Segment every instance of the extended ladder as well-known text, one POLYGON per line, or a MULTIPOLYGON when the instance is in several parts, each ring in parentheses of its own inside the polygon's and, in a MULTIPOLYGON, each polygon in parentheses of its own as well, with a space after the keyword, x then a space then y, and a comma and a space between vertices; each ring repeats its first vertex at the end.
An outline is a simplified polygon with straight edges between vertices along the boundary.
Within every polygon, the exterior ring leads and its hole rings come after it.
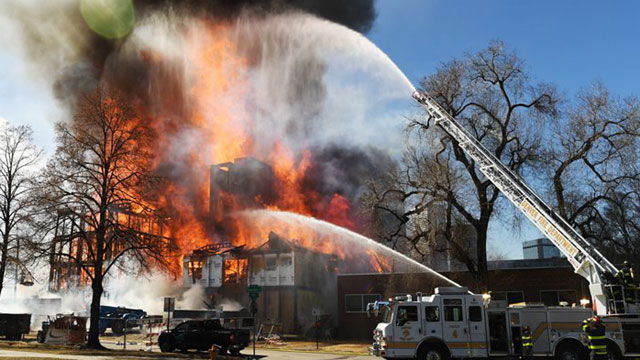
POLYGON ((508 168, 478 141, 467 133, 465 129, 428 94, 415 91, 412 96, 424 106, 427 112, 437 125, 455 140, 458 144, 476 163, 483 174, 521 211, 539 228, 551 242, 555 244, 566 257, 573 267, 575 271, 589 281, 591 293, 595 299, 599 314, 606 314, 606 298, 601 279, 601 273, 609 272, 614 274, 619 270, 606 258, 548 205, 525 183, 523 179, 508 168))

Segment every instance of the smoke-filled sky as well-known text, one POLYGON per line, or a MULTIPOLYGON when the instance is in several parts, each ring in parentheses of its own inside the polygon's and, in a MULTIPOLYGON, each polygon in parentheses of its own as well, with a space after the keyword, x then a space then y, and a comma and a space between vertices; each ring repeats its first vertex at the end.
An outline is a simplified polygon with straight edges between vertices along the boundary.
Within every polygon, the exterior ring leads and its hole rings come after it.
MULTIPOLYGON (((556 83, 571 93, 593 80, 601 80, 615 92, 621 95, 636 93, 640 75, 636 68, 640 60, 640 49, 635 45, 640 31, 634 17, 640 10, 640 5, 630 2, 616 4, 597 1, 572 1, 560 3, 550 0, 538 1, 534 7, 515 2, 462 2, 409 0, 401 2, 390 0, 331 0, 306 0, 272 1, 247 0, 241 3, 271 11, 295 8, 311 12, 322 18, 338 22, 364 34, 390 56, 414 83, 421 77, 432 72, 439 63, 486 46, 489 40, 500 38, 517 51, 528 63, 533 74, 540 80, 556 83)), ((68 111, 57 99, 72 82, 52 84, 52 72, 61 72, 51 65, 59 61, 54 50, 73 45, 56 40, 73 38, 90 43, 92 51, 75 53, 76 58, 91 62, 102 58, 114 45, 94 35, 85 40, 81 34, 63 34, 57 25, 77 21, 78 13, 66 15, 55 11, 55 4, 73 4, 77 1, 0 0, 0 117, 14 124, 28 123, 34 127, 37 144, 50 153, 54 149, 52 123, 68 115, 68 111), (29 35, 31 26, 40 23, 51 27, 39 29, 52 42, 39 46, 25 42, 23 35, 29 35), (5 11, 14 4, 37 8, 42 19, 5 11)), ((389 121, 402 121, 403 110, 395 102, 382 107, 372 104, 380 92, 390 83, 366 71, 340 72, 341 64, 354 62, 347 49, 346 54, 333 56, 328 60, 325 76, 329 88, 341 91, 323 92, 323 99, 336 106, 324 109, 324 118, 335 118, 341 116, 352 121, 347 127, 339 129, 325 128, 327 137, 332 138, 342 135, 360 147, 381 141, 372 132, 360 131, 371 127, 389 138, 389 121), (355 98, 353 102, 337 101, 346 96, 355 98), (379 114, 374 122, 368 116, 373 112, 379 114)), ((231 0, 209 1, 190 1, 188 6, 222 16, 233 17, 240 11, 239 2, 231 0)), ((520 241, 506 241, 505 255, 513 259, 521 256, 520 241)), ((514 237, 505 230, 497 228, 492 233, 493 244, 505 248, 504 239, 514 237)), ((159 6, 167 2, 149 0, 135 3, 143 10, 159 6)), ((67 79, 82 73, 83 65, 81 61, 74 67, 66 69, 67 79)), ((531 226, 515 239, 524 240, 538 236, 531 226)), ((395 134, 385 146, 392 147, 401 141, 401 134, 395 134)), ((340 151, 330 146, 327 155, 340 151)), ((409 112, 416 110, 407 101, 406 106, 409 112)), ((76 80, 87 80, 81 76, 76 80)))

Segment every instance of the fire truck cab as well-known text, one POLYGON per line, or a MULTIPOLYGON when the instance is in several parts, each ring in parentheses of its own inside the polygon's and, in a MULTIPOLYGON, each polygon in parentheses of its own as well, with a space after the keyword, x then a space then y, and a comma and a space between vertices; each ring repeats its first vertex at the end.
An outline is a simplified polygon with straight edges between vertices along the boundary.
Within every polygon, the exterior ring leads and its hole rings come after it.
MULTIPOLYGON (((414 300, 410 295, 385 302, 377 302, 368 305, 368 311, 383 317, 374 331, 374 344, 369 350, 370 354, 387 358, 411 358, 437 360, 456 358, 512 357, 520 354, 520 333, 523 326, 529 326, 532 336, 534 356, 555 356, 562 359, 577 360, 588 358, 587 342, 581 330, 582 321, 593 315, 592 310, 587 308, 549 307, 542 305, 517 305, 507 306, 505 302, 497 301, 491 302, 489 297, 470 294, 466 287, 439 287, 431 297, 420 294, 414 300)), ((639 328, 623 333, 625 319, 607 318, 605 322, 607 327, 608 350, 615 360, 623 356, 634 356, 640 346, 639 328)))

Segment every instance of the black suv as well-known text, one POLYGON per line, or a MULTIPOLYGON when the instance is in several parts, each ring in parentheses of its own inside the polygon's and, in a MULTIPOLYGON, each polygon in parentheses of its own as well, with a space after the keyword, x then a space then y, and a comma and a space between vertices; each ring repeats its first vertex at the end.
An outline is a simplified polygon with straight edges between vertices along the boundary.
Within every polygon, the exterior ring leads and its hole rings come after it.
POLYGON ((218 319, 204 319, 202 320, 191 320, 183 322, 171 330, 162 332, 158 340, 160 348, 162 352, 170 352, 176 349, 183 351, 190 349, 195 349, 201 351, 210 349, 214 344, 220 347, 220 353, 224 354, 228 351, 232 354, 236 355, 249 344, 250 334, 248 330, 234 329, 227 329, 222 327, 218 319))

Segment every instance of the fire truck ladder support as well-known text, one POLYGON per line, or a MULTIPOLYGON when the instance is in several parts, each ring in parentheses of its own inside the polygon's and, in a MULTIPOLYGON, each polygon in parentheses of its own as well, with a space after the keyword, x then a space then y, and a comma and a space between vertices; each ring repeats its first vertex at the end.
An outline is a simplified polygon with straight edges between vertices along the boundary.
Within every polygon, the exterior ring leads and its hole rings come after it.
POLYGON ((525 183, 523 179, 508 168, 471 135, 447 112, 428 94, 415 91, 411 96, 424 106, 429 116, 433 119, 435 124, 447 133, 476 163, 481 171, 518 209, 524 213, 567 258, 577 273, 587 279, 590 284, 590 290, 593 297, 599 314, 606 314, 606 293, 601 281, 601 273, 608 272, 614 274, 618 271, 616 267, 549 206, 525 183))

